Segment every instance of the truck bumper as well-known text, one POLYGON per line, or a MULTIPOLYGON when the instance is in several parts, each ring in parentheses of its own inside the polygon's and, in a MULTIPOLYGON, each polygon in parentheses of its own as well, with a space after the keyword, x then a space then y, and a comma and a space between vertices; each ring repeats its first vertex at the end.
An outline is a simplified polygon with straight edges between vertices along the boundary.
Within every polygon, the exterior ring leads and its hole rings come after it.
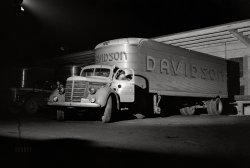
POLYGON ((51 106, 71 107, 80 107, 85 108, 83 107, 90 108, 97 108, 102 106, 100 104, 87 102, 86 103, 74 102, 48 102, 48 105, 51 106))

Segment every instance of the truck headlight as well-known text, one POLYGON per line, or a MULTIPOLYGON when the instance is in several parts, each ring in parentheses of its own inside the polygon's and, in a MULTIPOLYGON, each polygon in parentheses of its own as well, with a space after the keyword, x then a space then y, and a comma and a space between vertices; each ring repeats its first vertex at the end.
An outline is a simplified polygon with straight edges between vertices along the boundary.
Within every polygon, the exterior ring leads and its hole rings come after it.
POLYGON ((95 98, 91 98, 90 101, 92 103, 93 103, 97 100, 95 98))
POLYGON ((58 101, 58 97, 56 95, 53 99, 53 102, 57 102, 58 101))
POLYGON ((89 92, 91 95, 96 93, 96 89, 94 87, 90 87, 89 90, 89 92))

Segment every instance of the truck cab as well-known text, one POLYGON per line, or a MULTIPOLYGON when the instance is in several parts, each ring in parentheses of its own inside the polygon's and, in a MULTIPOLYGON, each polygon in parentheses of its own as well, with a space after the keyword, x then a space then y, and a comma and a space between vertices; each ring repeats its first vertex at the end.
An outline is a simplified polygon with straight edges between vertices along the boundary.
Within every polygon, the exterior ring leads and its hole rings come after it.
POLYGON ((102 122, 110 122, 113 111, 119 110, 122 103, 134 101, 134 73, 133 69, 128 68, 124 68, 120 69, 116 66, 106 65, 91 65, 83 68, 78 76, 72 76, 67 79, 65 87, 61 87, 53 91, 49 98, 48 105, 53 106, 57 109, 57 120, 64 120, 66 112, 68 108, 73 108, 80 111, 80 109, 87 109, 96 108, 100 110, 102 114, 102 122))

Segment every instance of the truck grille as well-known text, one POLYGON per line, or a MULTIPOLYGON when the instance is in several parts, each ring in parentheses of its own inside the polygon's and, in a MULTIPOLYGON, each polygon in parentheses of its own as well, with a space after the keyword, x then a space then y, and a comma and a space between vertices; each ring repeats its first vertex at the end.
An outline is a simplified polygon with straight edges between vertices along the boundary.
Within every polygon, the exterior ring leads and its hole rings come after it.
POLYGON ((65 93, 65 102, 81 102, 81 98, 85 98, 85 91, 87 87, 87 82, 83 81, 68 81, 66 82, 65 93))

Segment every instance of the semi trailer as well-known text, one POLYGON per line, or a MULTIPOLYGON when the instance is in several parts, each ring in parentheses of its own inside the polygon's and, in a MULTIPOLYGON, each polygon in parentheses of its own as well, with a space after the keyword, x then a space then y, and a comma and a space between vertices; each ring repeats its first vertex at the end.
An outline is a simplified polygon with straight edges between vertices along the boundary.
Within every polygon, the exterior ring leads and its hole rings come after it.
POLYGON ((83 67, 79 75, 70 77, 66 80, 66 85, 53 91, 49 98, 48 105, 54 107, 57 111, 57 119, 61 120, 65 119, 65 114, 73 109, 83 112, 86 110, 97 111, 100 115, 100 119, 104 122, 109 122, 115 119, 119 114, 128 112, 140 117, 152 116, 156 114, 166 114, 171 111, 176 109, 183 115, 193 115, 197 109, 205 109, 208 114, 219 115, 223 113, 223 107, 227 106, 233 100, 233 96, 239 93, 239 76, 237 64, 228 60, 210 55, 189 50, 148 39, 140 38, 124 38, 107 41, 99 44, 95 47, 95 65, 91 65, 83 67))

